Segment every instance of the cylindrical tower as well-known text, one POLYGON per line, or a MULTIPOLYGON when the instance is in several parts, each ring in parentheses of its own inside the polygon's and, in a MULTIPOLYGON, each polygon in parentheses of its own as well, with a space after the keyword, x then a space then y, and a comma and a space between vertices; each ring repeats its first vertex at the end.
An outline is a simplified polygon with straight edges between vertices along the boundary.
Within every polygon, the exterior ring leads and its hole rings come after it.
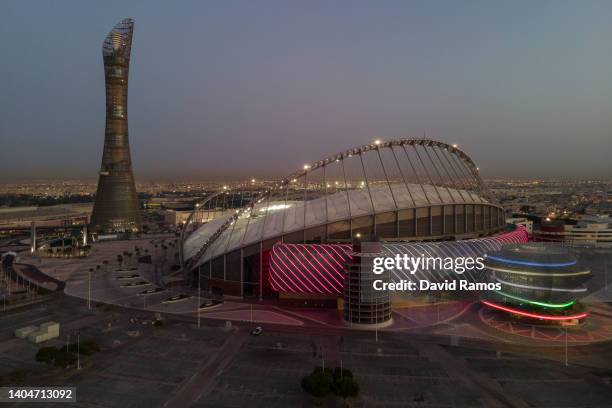
POLYGON ((373 284, 376 279, 388 283, 390 279, 389 270, 379 274, 373 274, 373 258, 382 255, 382 244, 378 239, 369 237, 363 240, 358 236, 353 243, 354 252, 352 259, 347 265, 344 288, 344 320, 352 326, 373 327, 383 327, 392 323, 391 314, 390 294, 388 290, 375 290, 373 284))
POLYGON ((127 105, 129 65, 134 24, 132 19, 124 19, 114 27, 104 40, 103 47, 103 54, 106 91, 106 119, 105 138, 102 162, 95 202, 90 224, 95 232, 115 233, 138 232, 141 228, 141 217, 139 211, 129 147, 127 105))

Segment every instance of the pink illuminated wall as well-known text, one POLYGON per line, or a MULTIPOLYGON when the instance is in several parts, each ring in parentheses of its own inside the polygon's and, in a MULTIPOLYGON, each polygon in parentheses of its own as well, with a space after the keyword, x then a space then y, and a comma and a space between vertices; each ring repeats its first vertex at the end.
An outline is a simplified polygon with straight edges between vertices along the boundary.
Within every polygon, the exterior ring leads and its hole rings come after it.
MULTIPOLYGON (((348 244, 288 244, 276 243, 270 252, 270 265, 268 277, 271 289, 278 292, 341 295, 343 290, 344 270, 347 262, 351 260, 352 245, 348 244)), ((526 229, 520 226, 513 231, 490 237, 459 241, 452 241, 417 243, 404 243, 384 244, 385 250, 391 257, 397 253, 406 253, 410 256, 418 256, 423 253, 436 254, 443 256, 481 256, 488 252, 499 249, 506 244, 528 242, 528 235, 526 229)), ((394 279, 407 279, 402 275, 396 276, 392 274, 394 279)))
POLYGON ((325 294, 342 294, 344 275, 345 264, 352 258, 348 253, 352 250, 351 244, 275 244, 271 250, 269 279, 272 288, 279 292, 325 294))

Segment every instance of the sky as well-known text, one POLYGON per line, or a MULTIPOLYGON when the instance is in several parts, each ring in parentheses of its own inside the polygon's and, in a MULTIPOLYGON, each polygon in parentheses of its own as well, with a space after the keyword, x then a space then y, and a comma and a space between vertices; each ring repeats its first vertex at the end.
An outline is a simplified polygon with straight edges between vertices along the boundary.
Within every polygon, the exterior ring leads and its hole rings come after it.
POLYGON ((3 0, 0 9, 0 181, 8 182, 27 179, 96 179, 100 165, 104 135, 105 100, 101 42, 118 21, 128 16, 136 20, 129 83, 129 128, 133 165, 137 181, 222 180, 251 177, 283 177, 307 163, 379 139, 428 137, 460 145, 479 166, 484 178, 612 178, 612 2, 608 1, 275 1, 271 0, 175 1, 53 1, 3 0))

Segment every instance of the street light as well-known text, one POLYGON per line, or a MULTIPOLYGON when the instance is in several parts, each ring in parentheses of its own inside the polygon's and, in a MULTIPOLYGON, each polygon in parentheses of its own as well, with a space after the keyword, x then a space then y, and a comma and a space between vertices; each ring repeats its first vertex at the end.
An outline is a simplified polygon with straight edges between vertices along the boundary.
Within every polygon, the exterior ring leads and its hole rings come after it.
POLYGON ((80 331, 77 331, 77 369, 81 370, 80 359, 80 331))
POLYGON ((200 313, 201 303, 201 273, 198 267, 198 298, 197 311, 198 327, 199 329, 201 322, 201 317, 200 313))
POLYGON ((91 268, 88 272, 88 309, 91 310, 91 276, 92 272, 91 268))

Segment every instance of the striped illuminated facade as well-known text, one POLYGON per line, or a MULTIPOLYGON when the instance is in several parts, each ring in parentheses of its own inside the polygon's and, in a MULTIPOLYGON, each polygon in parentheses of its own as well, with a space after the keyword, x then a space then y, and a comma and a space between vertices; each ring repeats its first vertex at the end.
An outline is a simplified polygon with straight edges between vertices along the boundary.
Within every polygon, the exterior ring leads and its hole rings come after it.
POLYGON ((341 294, 344 282, 344 273, 347 263, 351 258, 352 246, 347 244, 277 244, 272 248, 270 262, 269 278, 272 289, 278 292, 295 293, 330 294, 341 294))
MULTIPOLYGON (((272 289, 278 292, 291 293, 330 294, 341 295, 343 288, 344 272, 348 263, 351 259, 352 246, 345 244, 284 244, 280 243, 273 246, 270 252, 270 259, 269 278, 272 289)), ((407 254, 411 257, 429 256, 434 257, 478 257, 490 252, 500 250, 504 244, 527 243, 527 233, 524 228, 520 227, 515 230, 491 237, 460 241, 417 243, 383 243, 381 256, 391 256, 407 254)), ((417 271, 413 276, 404 271, 391 270, 390 282, 397 282, 404 280, 414 280, 426 278, 431 280, 435 280, 436 271, 417 271)), ((483 282, 483 275, 470 274, 466 272, 461 277, 473 282, 483 282)), ((440 281, 449 276, 439 275, 440 281)))

